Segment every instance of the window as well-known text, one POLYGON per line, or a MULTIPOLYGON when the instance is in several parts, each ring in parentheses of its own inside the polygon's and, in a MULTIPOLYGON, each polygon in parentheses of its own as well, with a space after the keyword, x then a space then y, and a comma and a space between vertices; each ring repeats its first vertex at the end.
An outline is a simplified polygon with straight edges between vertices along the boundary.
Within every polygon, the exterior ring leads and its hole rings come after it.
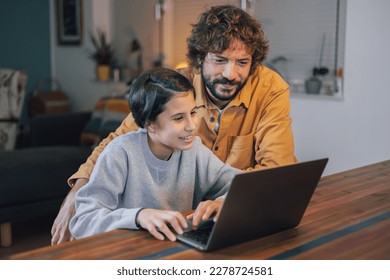
POLYGON ((258 0, 253 2, 254 15, 260 20, 264 27, 265 33, 270 42, 270 50, 266 64, 280 73, 290 85, 292 94, 301 93, 306 93, 305 81, 313 75, 313 67, 329 69, 325 75, 317 75, 322 82, 322 86, 319 93, 325 95, 341 97, 342 93, 340 81, 342 74, 344 55, 343 51, 344 45, 345 0, 283 0, 279 1, 267 0, 258 0))

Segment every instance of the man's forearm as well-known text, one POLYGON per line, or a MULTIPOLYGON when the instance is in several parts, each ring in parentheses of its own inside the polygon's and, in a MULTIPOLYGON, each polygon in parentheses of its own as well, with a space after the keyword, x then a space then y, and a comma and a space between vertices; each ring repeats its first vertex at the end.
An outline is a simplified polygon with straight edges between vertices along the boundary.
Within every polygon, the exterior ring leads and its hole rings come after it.
POLYGON ((72 188, 70 192, 68 193, 72 193, 74 194, 82 187, 86 184, 87 184, 89 180, 85 178, 80 178, 76 180, 72 186, 72 188))

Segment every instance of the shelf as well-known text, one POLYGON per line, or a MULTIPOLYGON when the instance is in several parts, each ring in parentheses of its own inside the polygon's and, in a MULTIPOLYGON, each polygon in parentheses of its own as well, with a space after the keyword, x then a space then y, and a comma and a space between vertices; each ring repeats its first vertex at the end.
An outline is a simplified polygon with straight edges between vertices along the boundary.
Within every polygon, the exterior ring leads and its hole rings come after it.
POLYGON ((99 80, 95 79, 92 81, 96 83, 107 84, 127 84, 128 80, 121 80, 117 81, 113 80, 99 80))
POLYGON ((295 92, 291 91, 290 93, 290 97, 293 98, 307 99, 316 100, 320 100, 339 101, 343 101, 344 99, 344 97, 342 93, 338 93, 337 95, 327 95, 322 93, 318 94, 311 94, 303 92, 295 92))
MULTIPOLYGON (((293 79, 290 84, 290 98, 296 98, 314 100, 322 100, 339 101, 343 101, 344 99, 343 91, 334 92, 335 86, 335 81, 332 79, 326 78, 328 79, 322 79, 322 86, 320 92, 316 94, 314 93, 306 93, 305 83, 304 79, 293 79)), ((338 86, 339 89, 342 89, 342 85, 341 82, 338 86)))

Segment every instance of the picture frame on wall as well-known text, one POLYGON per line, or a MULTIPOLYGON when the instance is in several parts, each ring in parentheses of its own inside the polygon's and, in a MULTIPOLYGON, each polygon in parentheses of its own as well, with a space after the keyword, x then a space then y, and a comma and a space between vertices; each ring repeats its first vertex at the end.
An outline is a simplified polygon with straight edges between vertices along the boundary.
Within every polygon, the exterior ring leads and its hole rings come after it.
POLYGON ((57 16, 57 40, 59 45, 80 45, 82 42, 82 0, 56 0, 57 16))

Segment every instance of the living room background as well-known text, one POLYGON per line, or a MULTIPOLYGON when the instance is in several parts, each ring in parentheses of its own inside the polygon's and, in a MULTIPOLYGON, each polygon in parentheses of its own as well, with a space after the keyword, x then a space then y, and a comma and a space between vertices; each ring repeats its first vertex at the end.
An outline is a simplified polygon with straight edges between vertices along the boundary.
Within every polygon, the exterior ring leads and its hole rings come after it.
MULTIPOLYGON (((390 131, 387 123, 390 118, 390 112, 387 107, 390 102, 387 83, 390 60, 390 53, 387 46, 390 45, 390 31, 384 27, 390 25, 390 19, 387 14, 390 9, 390 2, 386 0, 375 0, 371 1, 355 0, 347 2, 344 74, 344 99, 336 101, 317 98, 291 98, 291 110, 297 157, 301 160, 311 159, 326 156, 331 158, 325 174, 329 174, 350 169, 390 158, 390 131)), ((0 14, 2 23, 0 27, 1 34, 7 38, 0 47, 0 67, 24 68, 28 73, 29 81, 27 91, 31 90, 38 80, 49 75, 55 75, 61 82, 64 90, 72 100, 72 111, 90 111, 100 98, 110 93, 111 85, 95 82, 94 61, 89 60, 85 49, 90 47, 88 32, 99 26, 106 28, 113 39, 113 1, 101 0, 83 0, 83 41, 81 46, 58 46, 55 37, 55 0, 43 0, 31 1, 15 0, 1 0, 0 5, 0 14)), ((146 25, 144 30, 139 32, 150 32, 146 25)))

